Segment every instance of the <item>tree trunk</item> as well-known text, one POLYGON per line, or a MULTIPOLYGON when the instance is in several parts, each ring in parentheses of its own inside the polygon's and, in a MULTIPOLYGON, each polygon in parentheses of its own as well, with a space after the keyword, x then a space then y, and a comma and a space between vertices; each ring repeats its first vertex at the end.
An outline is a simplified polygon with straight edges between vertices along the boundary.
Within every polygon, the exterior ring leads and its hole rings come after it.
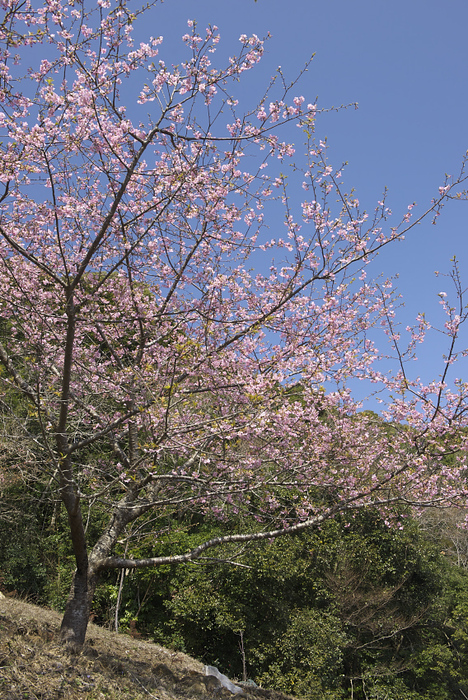
MULTIPOLYGON (((72 653, 79 653, 84 644, 93 598, 99 578, 100 564, 102 558, 109 555, 118 537, 124 528, 127 521, 131 520, 128 509, 124 508, 111 515, 109 525, 94 546, 89 556, 87 552, 85 532, 79 507, 79 499, 68 498, 74 507, 69 509, 69 518, 70 528, 77 566, 73 579, 69 597, 67 601, 60 631, 60 640, 72 653)), ((139 514, 140 510, 136 509, 131 517, 139 514)))
POLYGON ((81 570, 76 569, 73 579, 70 594, 67 601, 60 631, 60 638, 62 643, 73 653, 79 653, 83 646, 85 639, 90 613, 91 606, 99 575, 88 568, 81 570))
POLYGON ((63 497, 69 516, 70 531, 77 565, 61 625, 60 636, 61 641, 72 653, 79 653, 84 645, 92 602, 99 578, 100 566, 103 559, 109 556, 118 538, 127 524, 131 522, 149 509, 150 504, 146 503, 138 507, 134 507, 135 493, 131 492, 124 498, 120 508, 112 513, 107 527, 88 555, 79 498, 70 486, 71 478, 65 484, 63 497))

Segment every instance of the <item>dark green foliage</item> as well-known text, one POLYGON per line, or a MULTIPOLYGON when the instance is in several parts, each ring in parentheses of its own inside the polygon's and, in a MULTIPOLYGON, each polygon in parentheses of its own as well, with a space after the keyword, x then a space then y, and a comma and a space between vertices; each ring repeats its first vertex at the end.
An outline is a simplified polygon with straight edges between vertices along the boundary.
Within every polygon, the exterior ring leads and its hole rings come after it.
POLYGON ((46 509, 42 506, 37 482, 26 489, 21 481, 4 480, 1 495, 0 520, 0 586, 3 591, 28 596, 32 601, 45 605, 48 601, 47 589, 49 572, 44 551, 42 520, 46 509))
MULTIPOLYGON (((40 469, 29 482, 11 478, 4 480, 0 501, 0 590, 25 598, 34 603, 62 610, 69 594, 75 563, 73 552, 67 528, 67 517, 64 509, 58 501, 50 502, 48 485, 41 480, 40 469)), ((98 522, 90 520, 88 524, 89 537, 96 537, 98 522)))
POLYGON ((312 609, 303 609, 292 613, 289 619, 287 629, 271 648, 269 654, 272 659, 266 671, 258 676, 258 680, 265 686, 315 700, 344 697, 341 687, 343 678, 343 651, 346 647, 347 640, 339 618, 331 613, 312 609))
MULTIPOLYGON (((93 605, 94 621, 113 628, 117 606, 120 630, 126 630, 135 619, 138 632, 164 645, 190 653, 239 680, 244 672, 258 683, 313 700, 337 700, 351 697, 355 700, 449 700, 468 694, 468 575, 446 556, 444 542, 438 542, 433 530, 430 539, 411 518, 402 518, 402 529, 388 527, 375 511, 363 511, 347 519, 336 519, 325 523, 320 530, 305 532, 295 537, 266 542, 244 550, 233 546, 217 552, 217 559, 208 558, 182 566, 165 566, 133 572, 109 572, 99 583, 93 605)), ((0 517, 0 565, 2 590, 14 591, 42 604, 62 608, 68 593, 73 567, 63 510, 42 497, 46 486, 38 479, 27 487, 19 481, 3 487, 0 517)), ((178 519, 161 518, 142 525, 119 545, 122 553, 139 557, 187 550, 205 539, 230 531, 227 525, 182 511, 178 519)), ((100 522, 90 520, 87 527, 90 541, 96 538, 100 522)))
MULTIPOLYGON (((377 699, 450 698, 460 690, 466 693, 468 633, 464 615, 468 608, 468 581, 465 572, 452 565, 441 553, 437 543, 429 542, 409 518, 401 530, 388 527, 375 512, 367 511, 347 520, 328 521, 320 530, 257 545, 245 552, 226 550, 219 553, 219 560, 193 563, 183 567, 164 567, 155 571, 136 572, 125 579, 120 621, 138 620, 138 629, 163 644, 187 651, 233 677, 243 678, 243 651, 248 675, 259 683, 311 699, 333 698, 377 699)), ((175 523, 171 537, 188 546, 207 536, 210 523, 177 529, 175 523)), ((170 545, 162 540, 150 552, 163 554, 170 545)), ((218 534, 221 526, 217 523, 211 534, 218 534)))

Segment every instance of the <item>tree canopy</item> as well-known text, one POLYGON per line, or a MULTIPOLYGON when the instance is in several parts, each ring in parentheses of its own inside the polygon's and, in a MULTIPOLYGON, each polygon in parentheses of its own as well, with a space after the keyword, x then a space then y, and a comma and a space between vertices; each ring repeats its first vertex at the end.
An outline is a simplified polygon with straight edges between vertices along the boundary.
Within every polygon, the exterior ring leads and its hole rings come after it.
MULTIPOLYGON (((5 443, 9 450, 3 478, 23 472, 40 476, 48 493, 66 508, 77 568, 62 627, 63 640, 73 648, 82 646, 95 587, 101 573, 112 568, 131 569, 191 560, 220 544, 270 539, 317 525, 336 514, 372 505, 390 514, 395 505, 465 504, 466 437, 466 382, 447 382, 461 325, 466 320, 461 281, 454 271, 458 309, 446 303, 448 353, 438 380, 426 386, 408 379, 404 365, 428 327, 422 316, 412 331, 410 348, 399 348, 391 281, 370 282, 365 265, 381 248, 406 235, 419 221, 406 211, 399 226, 389 226, 385 201, 369 217, 341 185, 342 173, 327 162, 326 144, 313 137, 319 109, 297 92, 297 84, 274 83, 252 112, 244 113, 233 92, 235 84, 262 59, 265 43, 256 36, 241 35, 238 55, 216 63, 217 28, 202 32, 189 20, 182 62, 171 68, 158 58, 162 38, 152 36, 137 44, 131 37, 149 9, 124 0, 77 4, 72 0, 18 3, 4 0, 5 18, 0 28, 2 88, 0 92, 0 304, 2 323, 0 354, 5 443), (140 518, 191 513, 200 518, 207 514, 232 523, 232 531, 163 556, 139 557, 115 553, 140 518), (348 385, 356 378, 380 384, 391 396, 383 418, 357 411, 348 385), (382 327, 395 345, 399 365, 393 377, 379 371, 372 330, 382 327), (284 168, 294 162, 295 178, 305 190, 301 207, 292 211, 284 168), (306 142, 302 159, 280 134, 291 124, 299 126, 306 142), (278 206, 285 208, 281 231, 277 216, 278 206), (97 512, 101 529, 89 528, 97 512), (21 445, 21 464, 13 455, 21 445)), ((426 216, 436 212, 449 199, 462 196, 463 170, 457 179, 445 181, 426 216)))

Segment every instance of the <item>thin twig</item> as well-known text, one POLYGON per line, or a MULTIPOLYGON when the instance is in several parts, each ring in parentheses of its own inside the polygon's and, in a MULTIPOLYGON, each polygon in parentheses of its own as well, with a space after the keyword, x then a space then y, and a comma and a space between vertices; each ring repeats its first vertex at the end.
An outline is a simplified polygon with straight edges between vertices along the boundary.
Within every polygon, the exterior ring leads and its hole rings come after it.
POLYGON ((143 689, 148 695, 156 700, 160 700, 161 699, 151 693, 141 682, 137 677, 132 675, 132 677, 143 689))

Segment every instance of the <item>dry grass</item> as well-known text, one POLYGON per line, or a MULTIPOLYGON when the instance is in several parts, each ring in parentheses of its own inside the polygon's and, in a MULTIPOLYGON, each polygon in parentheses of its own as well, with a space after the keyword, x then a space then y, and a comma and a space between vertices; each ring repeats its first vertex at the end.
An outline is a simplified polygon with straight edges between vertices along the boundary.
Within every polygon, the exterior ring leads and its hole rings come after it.
MULTIPOLYGON (((90 624, 85 647, 80 655, 70 655, 58 643, 58 634, 61 618, 60 614, 11 598, 1 598, 0 603, 0 699, 5 700, 139 700, 152 698, 159 700, 178 700, 188 698, 230 700, 235 697, 213 677, 205 676, 203 664, 179 652, 172 652, 155 644, 134 639, 127 635, 110 632, 90 624)), ((247 688, 245 698, 269 698, 273 700, 285 700, 286 696, 274 691, 247 688)))

